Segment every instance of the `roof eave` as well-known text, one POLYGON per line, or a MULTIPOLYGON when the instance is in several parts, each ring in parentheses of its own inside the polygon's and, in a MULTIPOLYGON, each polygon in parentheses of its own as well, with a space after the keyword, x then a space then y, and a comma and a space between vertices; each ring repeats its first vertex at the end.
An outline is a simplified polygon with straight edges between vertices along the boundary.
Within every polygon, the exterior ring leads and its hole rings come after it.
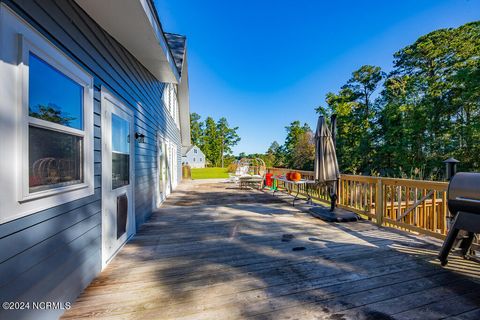
POLYGON ((75 0, 80 7, 95 21, 121 44, 147 69, 161 82, 172 83, 179 83, 180 79, 180 75, 176 67, 175 62, 169 48, 160 23, 151 0, 75 0))

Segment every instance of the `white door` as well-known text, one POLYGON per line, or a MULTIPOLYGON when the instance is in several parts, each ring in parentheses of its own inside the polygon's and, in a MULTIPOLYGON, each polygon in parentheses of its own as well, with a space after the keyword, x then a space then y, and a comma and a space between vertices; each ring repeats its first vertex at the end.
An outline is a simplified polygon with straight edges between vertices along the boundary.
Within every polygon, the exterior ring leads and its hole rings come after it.
POLYGON ((178 155, 177 151, 178 149, 176 144, 174 143, 172 143, 172 175, 173 179, 172 180, 173 188, 176 188, 178 184, 178 155))
POLYGON ((168 184, 167 161, 167 157, 166 144, 165 139, 159 136, 157 139, 157 153, 158 183, 158 196, 157 207, 166 199, 167 193, 169 191, 168 184))
POLYGON ((102 261, 103 267, 111 260, 127 240, 135 233, 134 204, 133 188, 134 182, 134 129, 132 112, 110 94, 102 89, 102 206, 102 261))
POLYGON ((168 139, 158 134, 157 143, 157 152, 158 180, 158 189, 157 206, 159 206, 173 190, 177 186, 178 182, 178 167, 177 163, 178 161, 176 144, 175 144, 168 139))

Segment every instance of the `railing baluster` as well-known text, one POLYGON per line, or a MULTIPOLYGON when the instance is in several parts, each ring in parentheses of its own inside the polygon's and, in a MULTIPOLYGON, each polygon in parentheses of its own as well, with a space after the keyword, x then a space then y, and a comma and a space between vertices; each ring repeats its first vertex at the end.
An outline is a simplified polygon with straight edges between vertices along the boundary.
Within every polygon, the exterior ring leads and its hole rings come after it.
POLYGON ((432 208, 432 222, 433 226, 432 227, 432 231, 437 232, 438 227, 437 226, 437 213, 436 215, 437 209, 436 211, 437 203, 437 193, 438 192, 434 191, 432 201, 433 205, 432 208))
MULTIPOLYGON (((423 233, 440 237, 446 235, 448 209, 446 195, 448 183, 431 181, 374 177, 353 175, 342 175, 337 185, 338 206, 365 215, 370 218, 375 218, 378 224, 384 224, 393 227, 423 233), (428 194, 431 189, 432 197, 428 197, 412 210, 412 206, 428 194), (397 222, 396 218, 401 216, 410 209, 406 216, 397 222)), ((323 185, 319 185, 309 192, 317 200, 328 203, 329 199, 328 190, 323 185)), ((268 172, 278 175, 284 174, 291 169, 268 168, 268 172)), ((313 172, 305 171, 298 171, 306 178, 313 179, 313 172)), ((303 184, 300 188, 300 194, 306 196, 307 189, 303 184)), ((283 183, 279 183, 279 188, 287 189, 287 186, 283 183)))
MULTIPOLYGON (((427 218, 426 205, 426 201, 424 200, 422 204, 423 216, 423 226, 426 230, 428 228, 427 225, 427 218)), ((422 192, 422 197, 425 197, 426 195, 426 189, 423 189, 422 192)))
MULTIPOLYGON (((407 185, 405 192, 405 212, 409 207, 410 193, 410 189, 407 185)), ((412 215, 408 215, 405 219, 410 225, 412 222, 412 215)))
POLYGON ((394 214, 394 193, 395 195, 394 189, 394 185, 390 185, 390 202, 391 200, 390 209, 390 218, 392 219, 396 219, 396 216, 394 214))
POLYGON ((398 209, 396 213, 396 218, 401 216, 402 198, 402 186, 398 186, 397 189, 397 200, 398 204, 397 205, 398 209))

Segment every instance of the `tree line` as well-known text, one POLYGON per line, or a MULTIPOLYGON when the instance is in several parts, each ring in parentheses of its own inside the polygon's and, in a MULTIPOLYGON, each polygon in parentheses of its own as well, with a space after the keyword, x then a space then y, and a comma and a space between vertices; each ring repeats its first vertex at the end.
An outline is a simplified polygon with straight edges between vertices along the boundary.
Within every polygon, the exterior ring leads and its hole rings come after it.
POLYGON ((191 140, 192 144, 198 146, 205 155, 207 165, 217 167, 223 167, 235 159, 232 155, 232 147, 238 144, 240 138, 237 133, 238 127, 232 127, 231 128, 225 116, 216 121, 210 116, 205 119, 205 121, 201 121, 201 116, 196 113, 191 113, 190 117, 191 133, 191 140))
MULTIPOLYGON (((337 91, 326 94, 325 105, 316 108, 317 112, 328 117, 333 113, 337 114, 338 123, 337 140, 337 152, 340 168, 343 173, 431 179, 443 178, 444 167, 443 160, 449 157, 454 157, 461 161, 459 170, 480 171, 480 21, 453 28, 437 30, 421 37, 417 41, 394 53, 393 70, 386 74, 379 66, 365 65, 354 71, 348 81, 337 91)), ((287 138, 282 146, 274 141, 264 157, 270 157, 272 164, 300 169, 313 168, 312 133, 306 124, 302 126, 297 120, 287 126, 287 138)))
POLYGON ((238 159, 245 158, 259 158, 263 159, 267 167, 279 167, 294 168, 298 170, 313 170, 315 146, 314 145, 314 135, 310 127, 307 123, 301 124, 301 122, 297 120, 290 123, 290 125, 285 127, 287 134, 285 141, 281 146, 276 140, 271 144, 266 153, 247 154, 243 152, 239 154, 238 159))

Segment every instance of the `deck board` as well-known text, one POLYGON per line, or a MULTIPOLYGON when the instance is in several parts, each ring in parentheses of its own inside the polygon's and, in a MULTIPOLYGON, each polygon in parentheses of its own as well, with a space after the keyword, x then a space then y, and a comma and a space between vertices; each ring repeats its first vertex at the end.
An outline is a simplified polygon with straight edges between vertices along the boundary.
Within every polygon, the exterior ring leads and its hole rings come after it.
POLYGON ((395 319, 449 317, 453 319, 474 319, 480 308, 480 294, 476 292, 480 275, 479 264, 451 256, 448 268, 441 268, 436 259, 440 243, 434 239, 418 236, 388 228, 379 228, 367 221, 344 224, 329 224, 316 219, 267 193, 249 190, 237 190, 230 184, 206 181, 182 184, 93 282, 64 315, 65 320, 91 317, 109 319, 384 319, 395 319), (284 238, 286 234, 293 236, 289 241, 284 238), (304 247, 304 250, 292 251, 297 247, 304 247))

